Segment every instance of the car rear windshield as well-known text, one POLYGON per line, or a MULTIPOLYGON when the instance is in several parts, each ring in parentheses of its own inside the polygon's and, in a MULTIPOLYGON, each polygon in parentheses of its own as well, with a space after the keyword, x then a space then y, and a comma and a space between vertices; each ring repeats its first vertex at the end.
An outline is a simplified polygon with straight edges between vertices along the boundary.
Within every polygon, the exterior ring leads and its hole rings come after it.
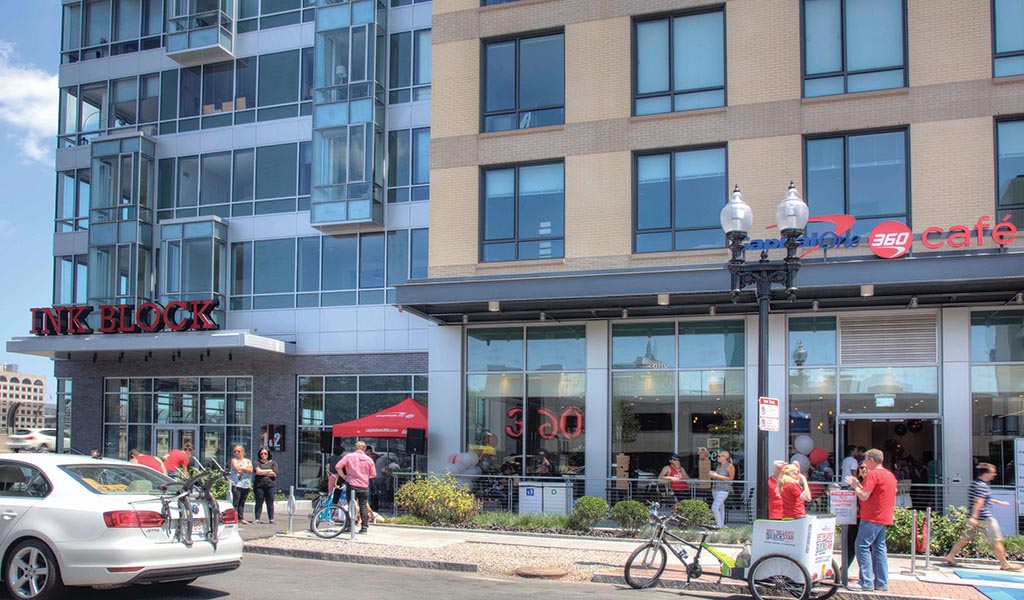
POLYGON ((131 465, 111 464, 82 464, 78 465, 64 465, 59 467, 94 493, 107 495, 144 494, 161 494, 161 486, 174 481, 170 478, 147 467, 131 465))
POLYGON ((32 433, 30 430, 22 429, 18 430, 17 429, 13 435, 17 435, 22 436, 27 435, 32 433))

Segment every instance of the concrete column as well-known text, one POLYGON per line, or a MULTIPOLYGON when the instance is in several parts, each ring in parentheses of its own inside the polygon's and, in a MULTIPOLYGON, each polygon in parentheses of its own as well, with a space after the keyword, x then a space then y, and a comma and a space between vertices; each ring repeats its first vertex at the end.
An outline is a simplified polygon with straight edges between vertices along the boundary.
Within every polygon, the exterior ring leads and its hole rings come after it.
POLYGON ((463 450, 463 420, 465 411, 463 395, 463 326, 441 326, 429 328, 428 385, 429 396, 428 417, 428 453, 426 467, 429 471, 442 472, 447 464, 447 457, 463 450))
POLYGON ((965 505, 967 500, 966 485, 972 480, 972 409, 970 375, 970 310, 966 308, 944 308, 940 316, 942 369, 940 396, 940 412, 942 416, 941 443, 941 452, 936 458, 938 462, 936 476, 940 484, 948 485, 945 505, 965 505))
POLYGON ((605 478, 609 476, 610 452, 609 432, 610 428, 609 370, 610 360, 610 327, 608 321, 591 321, 586 323, 586 383, 585 406, 585 453, 586 469, 585 494, 589 496, 605 497, 605 478))

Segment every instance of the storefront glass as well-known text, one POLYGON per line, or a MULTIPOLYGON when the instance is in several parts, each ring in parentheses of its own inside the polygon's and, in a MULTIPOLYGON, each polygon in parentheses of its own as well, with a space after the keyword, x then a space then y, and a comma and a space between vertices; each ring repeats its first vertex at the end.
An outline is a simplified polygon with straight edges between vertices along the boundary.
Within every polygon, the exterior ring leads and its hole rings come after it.
POLYGON ((1014 440, 1024 436, 1024 347, 1020 342, 1024 333, 1024 310, 1006 311, 980 311, 972 313, 970 339, 972 364, 971 368, 972 418, 972 453, 974 462, 987 462, 997 466, 997 477, 992 483, 1013 485, 1015 476, 1014 440))
POLYGON ((479 472, 496 474, 506 462, 514 473, 550 476, 583 473, 584 468, 585 328, 581 324, 526 327, 475 328, 467 331, 467 374, 466 427, 467 451, 477 454, 479 472))

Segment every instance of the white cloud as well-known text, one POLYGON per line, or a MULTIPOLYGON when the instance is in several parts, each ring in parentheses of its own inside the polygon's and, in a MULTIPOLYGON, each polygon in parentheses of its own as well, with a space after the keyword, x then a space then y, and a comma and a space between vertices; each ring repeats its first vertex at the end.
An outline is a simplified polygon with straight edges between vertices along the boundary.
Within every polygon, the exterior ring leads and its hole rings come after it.
POLYGON ((0 130, 5 130, 5 137, 21 147, 23 159, 27 162, 37 161, 52 167, 54 159, 56 127, 58 119, 59 92, 57 75, 49 73, 30 64, 21 63, 14 44, 0 39, 0 130))

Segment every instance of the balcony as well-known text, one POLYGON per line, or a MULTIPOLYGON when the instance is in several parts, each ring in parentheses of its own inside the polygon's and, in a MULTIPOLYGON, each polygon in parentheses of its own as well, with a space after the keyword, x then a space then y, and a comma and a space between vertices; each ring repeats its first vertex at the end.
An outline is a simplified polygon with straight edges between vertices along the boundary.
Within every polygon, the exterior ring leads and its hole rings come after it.
POLYGON ((168 56, 183 66, 192 66, 209 62, 215 62, 233 58, 235 0, 180 0, 169 4, 166 25, 166 51, 168 56))

